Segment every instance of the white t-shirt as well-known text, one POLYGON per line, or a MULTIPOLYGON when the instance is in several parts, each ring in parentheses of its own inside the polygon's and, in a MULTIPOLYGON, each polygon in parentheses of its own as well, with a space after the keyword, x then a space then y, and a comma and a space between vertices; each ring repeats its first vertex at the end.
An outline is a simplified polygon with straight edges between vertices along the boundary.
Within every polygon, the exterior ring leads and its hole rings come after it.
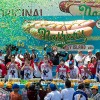
POLYGON ((44 63, 42 64, 41 65, 41 72, 42 70, 41 78, 45 80, 53 79, 52 78, 52 69, 47 65, 49 64, 44 63), (44 72, 45 72, 45 73, 44 74, 44 72))
POLYGON ((37 67, 35 63, 34 66, 34 73, 35 77, 41 77, 41 74, 39 69, 38 66, 37 67))
POLYGON ((76 79, 79 73, 79 70, 77 66, 73 66, 75 67, 72 69, 70 69, 70 78, 75 79, 76 79))
POLYGON ((56 90, 57 91, 53 91, 49 93, 45 96, 44 100, 61 100, 61 96, 60 92, 56 90))
POLYGON ((24 78, 25 80, 30 79, 34 78, 33 77, 33 71, 28 67, 30 66, 25 66, 24 69, 24 78))
POLYGON ((4 60, 4 56, 2 56, 4 55, 0 56, 0 64, 1 64, 5 63, 1 60, 4 60))
POLYGON ((61 67, 60 69, 59 67, 59 78, 61 75, 65 75, 63 76, 66 77, 66 68, 65 67, 61 67))
POLYGON ((78 67, 83 65, 83 64, 82 60, 83 56, 81 56, 78 54, 77 54, 74 59, 76 59, 74 60, 78 62, 78 66, 78 67), (80 60, 81 62, 80 64, 79 62, 80 60))
POLYGON ((8 70, 8 78, 18 78, 18 71, 14 65, 15 64, 11 64, 8 70))
POLYGON ((66 88, 62 90, 61 93, 61 98, 64 100, 72 100, 73 96, 73 95, 75 91, 73 88, 66 88))

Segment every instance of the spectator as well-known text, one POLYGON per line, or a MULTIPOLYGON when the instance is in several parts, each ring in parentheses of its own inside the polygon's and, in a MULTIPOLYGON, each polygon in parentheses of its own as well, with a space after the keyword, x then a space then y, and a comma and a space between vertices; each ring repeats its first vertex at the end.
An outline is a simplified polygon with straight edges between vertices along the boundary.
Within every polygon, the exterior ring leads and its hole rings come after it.
POLYGON ((43 88, 44 87, 40 88, 39 93, 40 100, 44 100, 45 97, 47 93, 48 92, 43 89, 43 88))
POLYGON ((25 60, 25 63, 21 69, 23 72, 24 70, 24 78, 25 80, 30 79, 34 78, 33 77, 33 66, 30 65, 30 60, 26 59, 28 60, 25 60))
POLYGON ((97 60, 96 71, 97 81, 100 81, 100 52, 97 52, 96 54, 97 60))
POLYGON ((17 62, 15 62, 15 55, 11 55, 11 63, 10 61, 7 65, 8 73, 7 74, 8 78, 18 78, 18 72, 20 68, 20 64, 17 62))
POLYGON ((22 100, 22 96, 18 93, 19 89, 19 85, 15 84, 13 84, 12 88, 13 90, 10 94, 10 100, 22 100))
POLYGON ((83 91, 85 91, 85 85, 84 84, 80 84, 78 85, 78 89, 73 95, 73 99, 71 100, 88 100, 87 94, 83 91))
POLYGON ((37 100, 38 95, 36 89, 35 91, 35 86, 36 85, 32 84, 29 86, 29 90, 27 92, 27 96, 29 100, 37 100))
POLYGON ((91 80, 87 79, 86 79, 83 81, 85 85, 85 93, 87 94, 88 98, 90 98, 92 93, 92 92, 90 88, 90 86, 91 80))
POLYGON ((25 85, 25 86, 26 87, 21 90, 22 100, 29 100, 27 96, 27 91, 31 83, 29 82, 28 81, 25 85))
POLYGON ((69 63, 70 61, 74 62, 73 54, 69 54, 67 59, 65 63, 65 65, 69 67, 69 63))
POLYGON ((41 75, 41 79, 46 80, 52 80, 53 76, 52 78, 52 64, 50 63, 47 55, 46 56, 45 54, 44 59, 42 63, 43 64, 40 64, 41 75))
POLYGON ((71 60, 69 63, 70 73, 70 78, 73 79, 78 79, 79 77, 79 71, 78 67, 74 66, 74 64, 71 60))
POLYGON ((57 90, 56 85, 51 83, 49 86, 50 90, 50 94, 49 92, 45 97, 44 100, 61 100, 61 95, 59 91, 57 90))
POLYGON ((0 82, 0 100, 9 100, 9 93, 3 89, 4 85, 4 82, 0 82))
POLYGON ((71 81, 67 80, 66 80, 65 84, 66 88, 61 91, 61 98, 64 100, 72 100, 73 96, 73 95, 75 91, 72 87, 71 89, 71 81))
POLYGON ((81 49, 80 51, 79 49, 78 54, 76 54, 74 60, 75 58, 76 66, 79 67, 83 65, 83 60, 84 54, 83 56, 81 49))
POLYGON ((91 79, 94 79, 96 76, 95 77, 96 73, 96 64, 97 66, 96 62, 96 58, 94 57, 92 57, 90 62, 88 64, 88 68, 91 73, 91 79))
POLYGON ((84 56, 83 60, 84 58, 84 65, 87 66, 89 60, 90 62, 91 60, 92 59, 90 58, 95 57, 92 53, 92 50, 88 50, 88 55, 84 56))
POLYGON ((35 58, 34 63, 34 78, 40 78, 41 77, 41 73, 39 67, 39 59, 37 58, 35 58))
POLYGON ((51 62, 52 60, 53 65, 59 65, 59 60, 60 56, 65 57, 66 57, 67 53, 63 54, 62 53, 57 51, 57 47, 55 45, 54 47, 53 45, 52 50, 51 52, 47 52, 47 55, 51 56, 50 57, 51 62))
POLYGON ((5 90, 9 92, 9 93, 12 92, 12 84, 8 83, 7 82, 5 90))
POLYGON ((69 69, 65 64, 64 66, 65 61, 63 59, 59 61, 61 62, 60 63, 57 67, 56 72, 56 78, 59 78, 65 80, 65 79, 70 77, 69 74, 70 70, 69 69))
POLYGON ((90 97, 94 99, 92 100, 100 100, 100 93, 98 93, 98 86, 93 86, 91 87, 92 91, 92 96, 90 97))

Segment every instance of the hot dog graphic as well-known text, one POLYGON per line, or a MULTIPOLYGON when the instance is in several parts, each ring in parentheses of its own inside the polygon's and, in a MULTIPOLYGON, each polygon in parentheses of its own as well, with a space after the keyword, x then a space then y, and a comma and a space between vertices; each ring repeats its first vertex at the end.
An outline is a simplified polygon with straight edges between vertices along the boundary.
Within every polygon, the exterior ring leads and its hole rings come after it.
POLYGON ((38 39, 42 39, 41 35, 42 36, 44 36, 38 33, 43 33, 42 32, 42 31, 40 32, 40 29, 44 29, 44 30, 46 34, 44 35, 48 34, 49 34, 49 36, 56 36, 56 38, 58 34, 62 34, 62 31, 64 35, 69 34, 77 33, 77 34, 81 35, 84 30, 84 35, 87 37, 91 35, 92 34, 92 30, 94 29, 92 29, 95 25, 95 21, 93 20, 83 20, 67 21, 64 22, 60 21, 53 21, 39 20, 35 21, 31 20, 33 21, 25 21, 23 25, 23 29, 27 32, 31 34, 36 38, 38 39), (49 33, 50 31, 50 34, 49 33))
POLYGON ((67 0, 69 1, 64 1, 60 2, 59 7, 59 8, 62 12, 69 13, 73 15, 100 15, 99 11, 100 9, 100 3, 96 3, 92 1, 86 2, 79 1, 73 0, 67 0), (88 11, 93 14, 87 14, 89 13, 85 14, 81 11, 85 11, 86 10, 88 11))

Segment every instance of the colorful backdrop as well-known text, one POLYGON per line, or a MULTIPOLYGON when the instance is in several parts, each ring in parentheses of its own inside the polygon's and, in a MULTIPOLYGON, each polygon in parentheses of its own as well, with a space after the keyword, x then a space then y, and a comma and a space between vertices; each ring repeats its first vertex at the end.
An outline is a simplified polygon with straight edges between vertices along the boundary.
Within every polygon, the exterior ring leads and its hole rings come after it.
MULTIPOLYGON (((12 0, 1 0, 0 3, 0 49, 4 49, 6 44, 13 44, 17 46, 22 50, 26 50, 31 51, 31 49, 35 48, 37 51, 41 51, 39 53, 40 55, 44 53, 43 49, 44 45, 48 43, 49 47, 53 45, 57 45, 57 46, 62 47, 62 45, 58 45, 57 44, 56 40, 54 41, 47 41, 39 39, 37 39, 32 35, 29 33, 24 31, 22 27, 23 23, 28 20, 45 20, 56 21, 60 21, 64 22, 65 21, 84 20, 93 20, 97 23, 96 24, 93 29, 92 35, 88 37, 87 36, 87 41, 84 43, 75 44, 73 41, 71 44, 66 44, 66 47, 68 51, 76 51, 79 49, 83 49, 81 50, 86 51, 89 49, 94 49, 94 53, 98 51, 100 51, 100 2, 99 0, 95 0, 95 2, 91 0, 64 0, 66 1, 60 0, 45 0, 45 3, 44 0, 16 0, 18 1, 12 0)), ((64 45, 65 47, 65 44, 64 45)))

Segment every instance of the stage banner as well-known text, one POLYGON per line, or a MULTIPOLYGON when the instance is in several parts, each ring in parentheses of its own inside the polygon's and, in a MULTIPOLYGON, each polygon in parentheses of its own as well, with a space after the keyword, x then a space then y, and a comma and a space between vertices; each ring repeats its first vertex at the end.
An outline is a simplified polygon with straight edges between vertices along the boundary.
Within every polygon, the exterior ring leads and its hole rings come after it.
POLYGON ((10 0, 4 0, 0 1, 0 49, 5 50, 5 45, 9 44, 13 44, 17 46, 24 52, 24 50, 28 50, 30 52, 33 48, 37 51, 40 56, 44 53, 44 48, 47 43, 47 48, 51 48, 54 44, 55 45, 59 47, 59 51, 64 51, 64 50, 68 51, 75 52, 80 49, 83 51, 92 50, 94 50, 94 53, 100 50, 100 1, 98 0, 44 0, 16 0, 18 1, 10 0))

